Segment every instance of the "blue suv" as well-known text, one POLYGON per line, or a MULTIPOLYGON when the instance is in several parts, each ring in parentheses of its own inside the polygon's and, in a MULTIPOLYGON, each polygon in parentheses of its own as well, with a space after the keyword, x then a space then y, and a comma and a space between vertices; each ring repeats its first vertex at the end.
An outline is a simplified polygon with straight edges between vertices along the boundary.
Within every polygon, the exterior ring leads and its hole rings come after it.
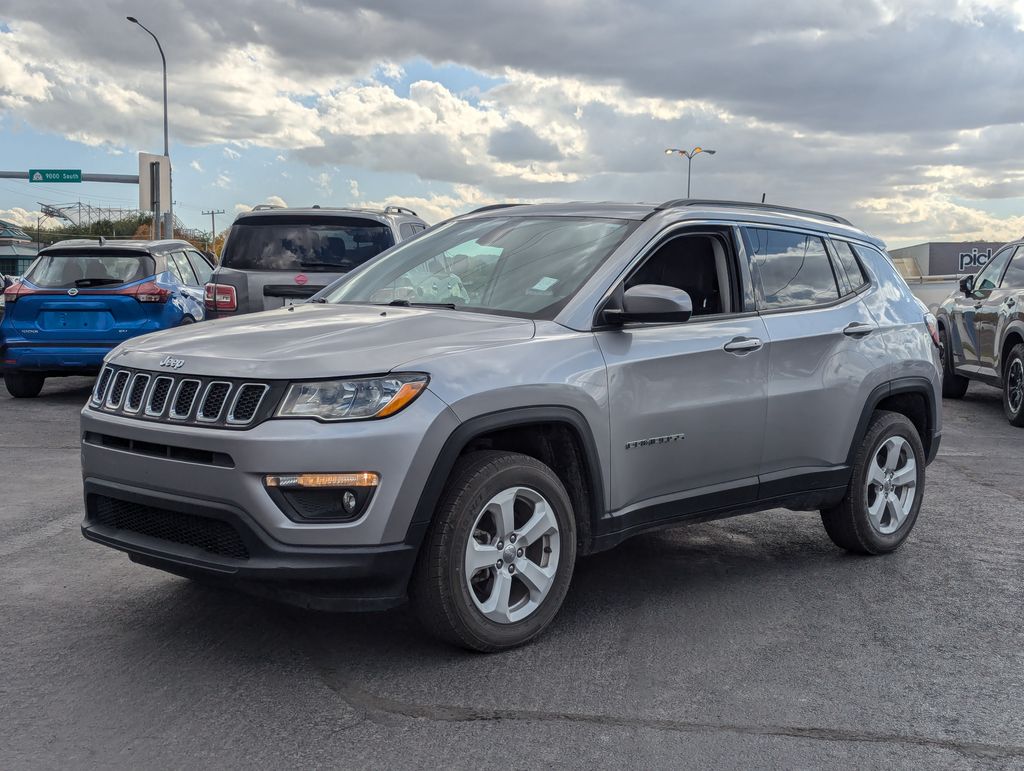
POLYGON ((184 240, 106 242, 102 239, 64 241, 42 251, 20 280, 4 290, 0 304, 0 365, 7 391, 15 398, 37 397, 47 377, 97 373, 105 355, 122 341, 139 335, 204 320, 204 286, 214 271, 210 260, 184 240))

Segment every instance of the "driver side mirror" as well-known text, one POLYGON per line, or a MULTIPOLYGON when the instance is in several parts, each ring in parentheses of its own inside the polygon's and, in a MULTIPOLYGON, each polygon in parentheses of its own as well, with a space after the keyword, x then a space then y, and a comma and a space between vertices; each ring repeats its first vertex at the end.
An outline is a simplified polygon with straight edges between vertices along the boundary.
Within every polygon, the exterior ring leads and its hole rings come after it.
POLYGON ((606 323, 619 325, 627 322, 680 323, 685 322, 692 316, 692 300, 686 291, 670 286, 650 284, 640 284, 627 289, 622 296, 622 309, 611 308, 605 309, 602 315, 606 323))
POLYGON ((959 287, 962 292, 966 294, 971 294, 974 289, 974 283, 975 279, 974 275, 968 275, 961 279, 959 283, 959 287))

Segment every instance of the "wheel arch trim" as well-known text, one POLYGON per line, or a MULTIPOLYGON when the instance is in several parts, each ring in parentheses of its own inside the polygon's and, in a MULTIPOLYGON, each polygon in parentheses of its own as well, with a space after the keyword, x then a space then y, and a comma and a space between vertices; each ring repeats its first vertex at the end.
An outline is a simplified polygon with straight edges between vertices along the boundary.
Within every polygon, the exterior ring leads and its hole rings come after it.
POLYGON ((407 543, 420 543, 444 490, 444 486, 461 453, 474 439, 494 431, 534 424, 566 424, 580 438, 589 484, 588 492, 594 508, 589 515, 592 524, 604 511, 605 504, 604 483, 599 451, 591 429, 582 413, 573 408, 555 405, 505 409, 473 417, 460 424, 448 437, 434 462, 413 514, 406 539, 407 543))
POLYGON ((927 378, 912 376, 888 381, 879 385, 872 390, 864 404, 847 457, 847 465, 852 468, 856 454, 866 434, 871 417, 881 402, 888 397, 903 394, 913 394, 922 396, 926 404, 926 416, 928 421, 929 435, 920 437, 926 449, 927 461, 930 464, 938 450, 939 436, 934 432, 938 422, 937 401, 932 383, 927 378))

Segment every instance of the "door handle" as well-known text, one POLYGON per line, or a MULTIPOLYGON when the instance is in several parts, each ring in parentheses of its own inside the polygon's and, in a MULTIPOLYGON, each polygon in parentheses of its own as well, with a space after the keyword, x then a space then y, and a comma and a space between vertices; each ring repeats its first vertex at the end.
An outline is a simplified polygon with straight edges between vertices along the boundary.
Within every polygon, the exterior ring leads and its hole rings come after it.
POLYGON ((852 322, 843 329, 843 334, 850 337, 857 338, 861 338, 870 334, 874 331, 875 327, 871 324, 860 322, 852 322))
POLYGON ((724 345, 724 351, 743 355, 750 352, 758 350, 763 347, 762 341, 757 338, 737 337, 724 345))

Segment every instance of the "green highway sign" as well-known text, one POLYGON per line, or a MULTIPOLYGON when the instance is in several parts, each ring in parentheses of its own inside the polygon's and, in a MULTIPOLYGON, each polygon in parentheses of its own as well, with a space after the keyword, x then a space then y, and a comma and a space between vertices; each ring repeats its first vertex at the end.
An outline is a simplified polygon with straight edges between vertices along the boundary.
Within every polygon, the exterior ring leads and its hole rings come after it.
POLYGON ((27 172, 30 183, 82 183, 82 173, 80 169, 31 169, 27 172))

